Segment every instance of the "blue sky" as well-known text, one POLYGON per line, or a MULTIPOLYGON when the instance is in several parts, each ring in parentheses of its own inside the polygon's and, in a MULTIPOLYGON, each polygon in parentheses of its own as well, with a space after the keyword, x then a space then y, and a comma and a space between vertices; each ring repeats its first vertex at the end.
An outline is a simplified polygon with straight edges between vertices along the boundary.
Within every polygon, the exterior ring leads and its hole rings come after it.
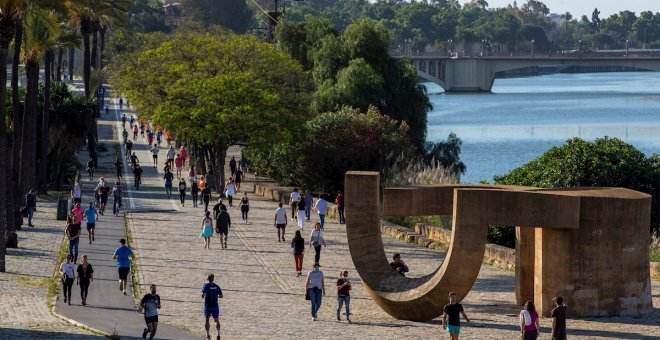
MULTIPOLYGON (((604 0, 540 0, 549 8, 552 13, 563 13, 567 11, 571 13, 574 17, 578 18, 585 14, 590 18, 594 8, 598 8, 601 13, 600 18, 606 18, 612 14, 625 10, 629 10, 637 13, 649 10, 653 12, 660 12, 660 0, 630 0, 626 1, 604 0)), ((513 2, 513 0, 486 0, 490 7, 504 7, 513 2)), ((518 0, 519 6, 526 2, 526 0, 518 0)), ((460 3, 463 4, 471 0, 459 0, 460 3)))

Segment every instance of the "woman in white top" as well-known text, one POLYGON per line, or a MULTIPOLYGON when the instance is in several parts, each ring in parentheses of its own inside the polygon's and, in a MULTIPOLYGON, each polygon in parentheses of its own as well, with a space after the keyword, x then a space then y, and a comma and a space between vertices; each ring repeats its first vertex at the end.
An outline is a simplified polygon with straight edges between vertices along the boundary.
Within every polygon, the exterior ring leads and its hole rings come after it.
POLYGON ((310 246, 314 248, 315 250, 315 261, 316 263, 320 262, 320 259, 321 245, 326 246, 326 244, 324 238, 323 232, 321 229, 320 223, 316 223, 314 229, 311 234, 310 237, 310 246))
POLYGON ((67 262, 63 262, 60 266, 60 272, 62 276, 63 291, 64 297, 64 302, 71 305, 72 292, 71 294, 73 282, 74 284, 75 273, 74 275, 75 266, 72 262, 72 256, 67 254, 66 261, 67 262))
POLYGON ((236 188, 232 180, 229 180, 226 185, 226 189, 225 194, 227 196, 228 200, 229 206, 232 207, 233 197, 236 193, 236 188))
POLYGON ((318 262, 314 263, 313 270, 308 273, 306 282, 305 287, 307 296, 308 295, 311 302, 311 315, 313 321, 317 321, 318 311, 322 302, 322 296, 325 295, 324 279, 323 272, 320 271, 320 266, 318 262))

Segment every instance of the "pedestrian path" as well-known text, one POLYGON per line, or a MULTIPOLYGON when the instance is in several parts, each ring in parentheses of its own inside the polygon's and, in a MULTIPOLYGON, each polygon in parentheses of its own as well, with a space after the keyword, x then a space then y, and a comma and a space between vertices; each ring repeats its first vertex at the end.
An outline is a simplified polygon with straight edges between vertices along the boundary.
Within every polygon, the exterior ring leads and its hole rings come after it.
MULTIPOLYGON (((87 240, 87 233, 83 222, 81 239, 79 247, 79 260, 83 254, 88 254, 89 262, 94 268, 94 281, 90 284, 87 306, 82 306, 78 287, 74 286, 72 291, 73 301, 71 306, 64 303, 60 284, 60 297, 57 301, 55 308, 56 313, 89 327, 110 334, 116 334, 126 339, 141 338, 142 331, 145 326, 143 315, 136 313, 136 303, 130 283, 127 289, 127 295, 123 295, 119 289, 116 262, 112 257, 120 238, 126 238, 125 220, 123 214, 112 216, 112 199, 110 197, 105 215, 100 217, 96 224, 95 241, 90 245, 87 240)), ((99 142, 108 146, 108 151, 100 156, 95 180, 91 181, 87 178, 83 178, 83 204, 94 198, 92 191, 100 176, 104 176, 111 186, 116 180, 116 174, 114 170, 115 152, 113 145, 121 134, 116 133, 118 110, 117 105, 110 104, 110 114, 102 113, 98 125, 99 142)), ((139 192, 133 192, 129 185, 127 190, 135 201, 127 203, 141 209, 155 209, 161 206, 150 199, 150 190, 147 186, 139 192)), ((161 322, 158 327, 157 339, 185 339, 198 338, 180 329, 161 322)))

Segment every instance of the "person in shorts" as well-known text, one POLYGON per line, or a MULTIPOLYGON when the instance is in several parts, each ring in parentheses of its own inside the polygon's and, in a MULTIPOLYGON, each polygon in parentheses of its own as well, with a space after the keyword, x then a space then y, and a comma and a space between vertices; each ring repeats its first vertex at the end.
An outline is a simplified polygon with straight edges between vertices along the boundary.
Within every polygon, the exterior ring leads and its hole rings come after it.
POLYGON ((90 201, 89 205, 88 209, 87 209, 83 212, 83 216, 86 220, 87 221, 86 226, 88 232, 89 244, 92 244, 92 241, 95 241, 94 233, 95 229, 95 223, 98 218, 98 213, 96 209, 90 201))
POLYGON ((117 266, 119 277, 119 287, 123 294, 127 296, 126 289, 128 275, 130 271, 131 265, 131 259, 134 259, 135 257, 131 248, 126 245, 126 240, 122 238, 119 241, 120 245, 114 252, 113 259, 117 259, 117 266))
POLYGON ((159 149, 157 145, 155 143, 153 147, 153 148, 150 149, 150 151, 152 155, 154 168, 156 168, 158 163, 158 157, 159 149))
POLYGON ((287 209, 283 208, 283 205, 282 201, 277 205, 279 206, 275 213, 274 224, 277 229, 278 235, 278 242, 282 242, 286 240, 284 238, 285 230, 285 229, 287 225, 287 217, 286 210, 287 209))
POLYGON ((230 216, 227 211, 227 207, 222 203, 219 208, 219 211, 216 216, 216 232, 220 238, 221 248, 226 249, 227 247, 228 231, 231 225, 231 221, 230 216))
POLYGON ((449 292, 449 304, 445 305, 443 309, 442 327, 449 333, 450 339, 455 340, 459 340, 460 328, 460 314, 465 318, 466 322, 470 322, 469 318, 467 317, 461 304, 457 303, 456 292, 449 292))
POLYGON ((144 328, 142 335, 142 338, 145 339, 148 333, 150 335, 149 339, 153 339, 156 333, 158 324, 158 311, 161 307, 159 294, 156 294, 156 287, 153 283, 150 287, 150 293, 146 294, 142 299, 140 305, 144 310, 144 317, 147 328, 144 328))
POLYGON ((218 285, 214 283, 214 274, 208 274, 208 282, 202 285, 201 290, 201 296, 204 301, 204 314, 205 320, 206 340, 211 340, 209 318, 212 316, 216 324, 217 340, 220 340, 220 321, 219 323, 220 310, 218 300, 219 298, 223 298, 223 294, 221 289, 218 285))
POLYGON ((558 296, 552 299, 554 300, 556 307, 551 311, 552 323, 552 340, 567 340, 566 327, 566 318, 567 308, 561 296, 558 296))

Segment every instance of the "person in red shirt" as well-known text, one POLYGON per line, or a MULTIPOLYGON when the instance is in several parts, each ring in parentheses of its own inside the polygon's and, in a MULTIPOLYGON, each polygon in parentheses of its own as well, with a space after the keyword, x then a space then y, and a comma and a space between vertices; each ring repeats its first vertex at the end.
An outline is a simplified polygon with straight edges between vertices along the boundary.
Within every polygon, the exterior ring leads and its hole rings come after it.
POLYGON ((338 212, 339 223, 344 225, 345 221, 344 210, 344 198, 342 193, 341 191, 337 194, 335 202, 338 212))
POLYGON ((347 321, 351 324, 350 315, 350 291, 352 288, 351 283, 348 277, 348 271, 344 271, 339 273, 339 277, 336 283, 338 295, 337 299, 338 305, 336 313, 337 315, 337 320, 340 321, 340 313, 343 305, 345 304, 345 313, 347 321))

